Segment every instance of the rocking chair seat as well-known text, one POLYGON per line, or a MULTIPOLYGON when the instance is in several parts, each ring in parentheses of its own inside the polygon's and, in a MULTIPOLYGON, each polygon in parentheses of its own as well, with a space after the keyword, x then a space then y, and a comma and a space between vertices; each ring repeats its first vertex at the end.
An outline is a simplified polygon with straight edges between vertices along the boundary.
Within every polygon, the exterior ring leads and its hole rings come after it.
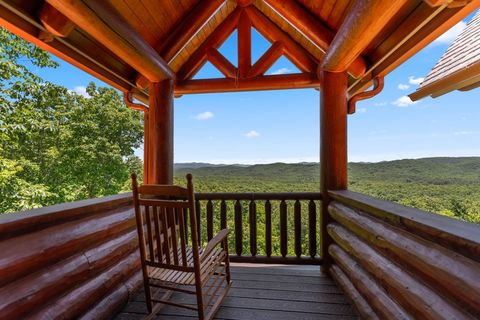
MULTIPOLYGON (((179 285, 195 285, 195 276, 194 271, 184 271, 162 268, 152 267, 148 267, 149 277, 152 283, 161 282, 166 282, 179 285)), ((225 260, 226 254, 222 248, 214 248, 201 262, 201 283, 203 284, 207 283, 211 276, 214 272, 218 264, 225 260)), ((187 247, 187 264, 192 266, 193 262, 192 247, 187 247)), ((200 249, 200 256, 203 250, 200 249)))

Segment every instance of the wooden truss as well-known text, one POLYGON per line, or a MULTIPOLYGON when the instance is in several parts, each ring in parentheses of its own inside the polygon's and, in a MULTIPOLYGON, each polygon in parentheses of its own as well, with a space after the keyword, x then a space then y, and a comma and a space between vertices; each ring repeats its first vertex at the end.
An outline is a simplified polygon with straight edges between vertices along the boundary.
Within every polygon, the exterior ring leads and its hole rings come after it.
POLYGON ((316 72, 319 62, 301 46, 291 38, 253 6, 237 7, 225 20, 188 59, 177 73, 176 94, 242 91, 283 89, 295 87, 299 88, 318 87, 319 81, 316 72), (253 26, 259 33, 273 44, 253 65, 251 55, 251 30, 253 26), (237 38, 238 62, 236 67, 217 50, 221 44, 237 29, 237 38), (266 71, 283 55, 289 59, 302 73, 283 75, 265 75, 266 71), (207 61, 209 62, 223 74, 226 78, 192 80, 193 76, 198 72, 207 61))

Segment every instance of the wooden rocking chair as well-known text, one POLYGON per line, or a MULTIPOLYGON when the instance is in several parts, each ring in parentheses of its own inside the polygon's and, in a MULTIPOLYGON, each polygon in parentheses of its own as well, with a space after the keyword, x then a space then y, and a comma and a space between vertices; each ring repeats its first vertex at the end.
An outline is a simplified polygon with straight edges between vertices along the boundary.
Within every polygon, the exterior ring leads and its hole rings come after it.
POLYGON ((136 175, 132 173, 133 196, 138 234, 147 307, 150 314, 155 314, 165 304, 197 310, 199 319, 211 319, 219 308, 231 285, 228 252, 228 230, 224 229, 208 242, 207 247, 201 248, 199 244, 198 231, 195 209, 195 199, 191 174, 187 174, 187 188, 170 185, 137 185, 136 175), (182 293, 196 295, 196 304, 184 299, 168 301, 174 291, 182 293))

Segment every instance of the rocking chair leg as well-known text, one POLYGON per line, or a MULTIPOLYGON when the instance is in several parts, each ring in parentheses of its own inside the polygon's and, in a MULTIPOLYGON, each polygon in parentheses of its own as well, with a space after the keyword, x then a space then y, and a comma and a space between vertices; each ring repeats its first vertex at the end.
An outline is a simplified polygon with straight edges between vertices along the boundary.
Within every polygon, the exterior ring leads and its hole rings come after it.
POLYGON ((151 294, 150 287, 149 285, 145 283, 144 288, 145 286, 145 293, 147 308, 149 314, 152 313, 153 307, 152 308, 151 294))

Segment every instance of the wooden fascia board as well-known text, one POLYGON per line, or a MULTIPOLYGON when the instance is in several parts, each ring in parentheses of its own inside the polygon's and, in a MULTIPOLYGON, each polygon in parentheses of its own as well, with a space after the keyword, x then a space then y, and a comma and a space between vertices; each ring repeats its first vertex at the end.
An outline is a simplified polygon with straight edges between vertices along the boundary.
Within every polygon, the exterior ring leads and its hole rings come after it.
POLYGON ((454 90, 462 89, 462 88, 470 86, 480 81, 480 62, 461 69, 446 76, 438 80, 419 88, 416 92, 408 95, 412 101, 416 101, 427 96, 437 97, 454 90))
POLYGON ((395 69, 404 62, 425 47, 460 21, 480 7, 480 0, 473 0, 463 7, 449 8, 443 7, 435 8, 431 8, 425 3, 420 4, 414 12, 400 24, 396 31, 385 40, 375 51, 382 50, 382 54, 374 53, 368 56, 372 59, 372 65, 363 77, 357 80, 350 85, 348 91, 350 96, 363 91, 372 85, 374 76, 385 76, 395 69), (400 32, 405 34, 403 39, 397 38, 400 32))
POLYGON ((131 82, 121 75, 117 74, 104 65, 96 61, 94 57, 78 48, 73 49, 74 46, 68 43, 68 39, 62 39, 54 38, 51 42, 45 43, 38 38, 40 31, 46 31, 42 25, 33 17, 17 8, 13 6, 2 3, 0 6, 0 26, 29 42, 71 64, 114 87, 124 92, 132 90, 133 86, 131 82))

